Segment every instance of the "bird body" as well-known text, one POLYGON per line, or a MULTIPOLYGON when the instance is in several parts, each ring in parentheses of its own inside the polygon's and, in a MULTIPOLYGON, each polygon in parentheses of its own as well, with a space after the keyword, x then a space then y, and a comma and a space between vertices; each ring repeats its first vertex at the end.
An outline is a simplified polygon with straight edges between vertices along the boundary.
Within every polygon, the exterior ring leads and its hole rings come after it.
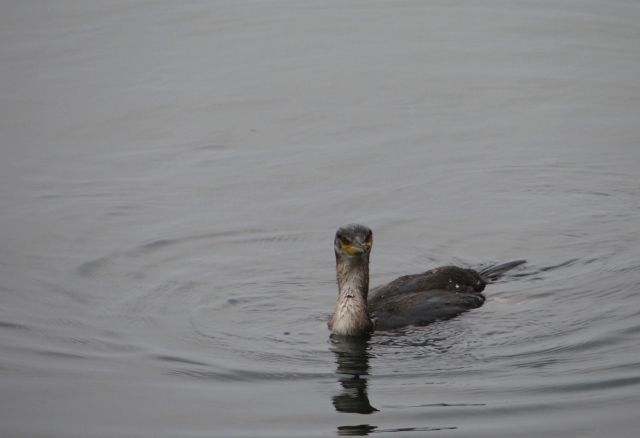
POLYGON ((439 320, 449 319, 467 310, 479 307, 484 303, 485 298, 482 294, 486 283, 476 271, 452 266, 444 266, 418 274, 403 276, 386 285, 377 288, 371 291, 372 296, 369 301, 369 309, 377 330, 385 330, 410 325, 424 325, 439 320))
POLYGON ((336 273, 339 292, 336 308, 328 324, 331 331, 336 334, 350 336, 365 335, 375 330, 386 330, 411 325, 425 325, 435 321, 449 319, 465 311, 479 307, 485 302, 482 292, 488 283, 497 279, 505 272, 525 262, 520 260, 490 267, 480 271, 453 266, 444 266, 418 274, 402 276, 387 284, 373 289, 369 299, 369 256, 372 245, 372 231, 367 227, 356 223, 338 229, 334 242, 336 258, 336 273))

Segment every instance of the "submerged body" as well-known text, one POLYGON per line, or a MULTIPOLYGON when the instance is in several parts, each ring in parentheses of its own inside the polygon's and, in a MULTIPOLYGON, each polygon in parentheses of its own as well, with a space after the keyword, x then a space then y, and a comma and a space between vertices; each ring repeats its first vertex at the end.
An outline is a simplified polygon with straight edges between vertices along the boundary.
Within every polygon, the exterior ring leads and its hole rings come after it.
POLYGON ((400 277, 388 284, 373 289, 369 298, 369 256, 372 245, 372 231, 363 225, 354 224, 338 229, 334 243, 336 258, 336 270, 339 293, 336 309, 328 324, 333 333, 343 335, 364 335, 376 330, 386 330, 411 325, 424 325, 439 320, 449 319, 465 311, 479 307, 484 303, 485 298, 482 294, 486 284, 498 278, 506 271, 524 263, 524 259, 492 267, 479 271, 452 266, 439 267, 422 273, 400 277))

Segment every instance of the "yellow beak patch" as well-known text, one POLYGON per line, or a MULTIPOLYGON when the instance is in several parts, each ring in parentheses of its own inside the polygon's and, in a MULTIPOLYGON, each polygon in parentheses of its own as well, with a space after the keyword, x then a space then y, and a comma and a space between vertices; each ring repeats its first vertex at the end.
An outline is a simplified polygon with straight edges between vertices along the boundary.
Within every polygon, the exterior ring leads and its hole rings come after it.
POLYGON ((343 251, 350 256, 353 256, 360 255, 366 252, 369 252, 371 248, 372 243, 370 241, 365 243, 364 247, 360 247, 360 246, 352 244, 342 244, 341 247, 342 251, 343 251))

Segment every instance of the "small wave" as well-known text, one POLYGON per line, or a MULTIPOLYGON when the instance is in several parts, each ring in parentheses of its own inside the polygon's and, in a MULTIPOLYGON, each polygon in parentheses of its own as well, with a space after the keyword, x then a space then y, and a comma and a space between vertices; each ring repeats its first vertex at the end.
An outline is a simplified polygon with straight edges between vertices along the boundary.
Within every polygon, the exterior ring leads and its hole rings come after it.
POLYGON ((5 321, 0 321, 0 329, 22 330, 29 330, 31 329, 27 326, 22 324, 5 321))
POLYGON ((239 368, 219 370, 199 370, 184 368, 179 369, 173 369, 167 372, 168 375, 179 376, 202 380, 232 381, 243 382, 272 381, 312 380, 317 379, 331 379, 335 377, 334 373, 294 372, 276 372, 248 370, 239 368))
POLYGON ((153 355, 152 357, 157 360, 164 362, 175 363, 179 363, 189 365, 204 366, 202 367, 210 366, 210 364, 203 362, 191 359, 176 356, 162 355, 153 355))

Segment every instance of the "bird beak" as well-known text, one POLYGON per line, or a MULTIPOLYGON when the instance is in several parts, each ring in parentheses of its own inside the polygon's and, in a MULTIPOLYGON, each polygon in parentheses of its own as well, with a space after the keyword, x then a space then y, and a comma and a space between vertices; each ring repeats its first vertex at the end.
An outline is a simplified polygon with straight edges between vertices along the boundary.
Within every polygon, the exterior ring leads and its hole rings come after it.
POLYGON ((341 250, 350 256, 354 256, 361 255, 370 251, 371 245, 370 241, 365 243, 345 244, 341 245, 341 250))

